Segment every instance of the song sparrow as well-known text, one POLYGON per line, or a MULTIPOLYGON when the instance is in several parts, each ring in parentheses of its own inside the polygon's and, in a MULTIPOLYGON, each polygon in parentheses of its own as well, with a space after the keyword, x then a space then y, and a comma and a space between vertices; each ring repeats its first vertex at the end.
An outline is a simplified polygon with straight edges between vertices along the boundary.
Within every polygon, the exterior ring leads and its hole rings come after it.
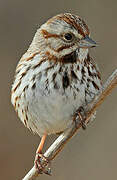
MULTIPOLYGON (((17 66, 16 70, 15 79, 12 87, 11 100, 14 107, 19 117, 26 127, 35 133, 42 137, 41 142, 37 150, 38 158, 39 159, 47 135, 54 133, 59 133, 70 127, 72 123, 72 117, 74 113, 78 108, 83 107, 92 100, 101 88, 101 81, 100 74, 95 63, 89 55, 89 48, 95 47, 96 43, 89 37, 90 35, 88 27, 85 23, 79 16, 73 15, 69 13, 65 13, 56 16, 50 19, 38 29, 30 46, 27 51, 20 60, 17 66)), ((37 164, 37 165, 39 169, 39 164, 37 164)))

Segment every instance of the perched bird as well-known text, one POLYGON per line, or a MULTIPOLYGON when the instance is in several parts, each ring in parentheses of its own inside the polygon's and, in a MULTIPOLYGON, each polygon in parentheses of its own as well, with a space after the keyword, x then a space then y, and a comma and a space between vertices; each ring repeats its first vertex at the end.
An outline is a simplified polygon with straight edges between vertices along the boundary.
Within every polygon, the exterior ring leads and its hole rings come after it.
MULTIPOLYGON (((16 68, 15 79, 12 86, 11 96, 11 100, 14 107, 20 119, 24 124, 28 128, 35 133, 36 133, 41 137, 41 141, 39 146, 37 150, 37 154, 35 164, 37 168, 40 168, 39 160, 41 156, 44 143, 47 135, 53 134, 60 133, 64 131, 71 126, 73 122, 72 117, 76 110, 82 108, 88 104, 94 97, 98 93, 101 88, 101 81, 100 74, 96 65, 92 59, 89 54, 89 48, 95 47, 96 43, 90 38, 90 34, 89 29, 83 19, 76 15, 68 13, 63 13, 65 14, 60 14, 51 18, 37 30, 32 42, 27 51, 22 57, 19 62, 16 68)), ((83 128, 85 124, 81 121, 83 128)))

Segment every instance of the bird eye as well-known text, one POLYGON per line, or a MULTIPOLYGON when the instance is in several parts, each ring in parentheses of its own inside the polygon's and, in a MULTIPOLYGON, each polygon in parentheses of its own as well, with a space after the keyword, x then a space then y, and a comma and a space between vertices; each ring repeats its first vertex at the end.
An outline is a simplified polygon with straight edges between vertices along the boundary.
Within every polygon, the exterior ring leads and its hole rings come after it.
POLYGON ((67 34, 64 34, 64 39, 68 41, 71 41, 73 38, 73 34, 69 33, 65 33, 67 34))

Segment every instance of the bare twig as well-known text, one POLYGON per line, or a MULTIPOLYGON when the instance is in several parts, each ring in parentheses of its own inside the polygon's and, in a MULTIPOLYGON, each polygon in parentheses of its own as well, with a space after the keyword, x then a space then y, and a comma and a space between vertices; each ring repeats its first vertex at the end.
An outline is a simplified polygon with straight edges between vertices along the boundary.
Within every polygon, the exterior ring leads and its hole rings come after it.
MULTIPOLYGON (((108 79, 104 85, 103 86, 102 91, 97 95, 95 97, 92 101, 93 102, 89 103, 85 110, 86 110, 86 116, 85 123, 87 123, 93 114, 96 110, 102 103, 105 99, 111 92, 113 88, 117 85, 117 68, 108 79)), ((81 124, 77 117, 76 116, 77 123, 77 127, 75 123, 72 124, 72 126, 59 136, 55 141, 49 148, 45 153, 44 156, 50 161, 54 159, 58 153, 62 150, 64 146, 70 139, 81 126, 81 124)), ((39 174, 35 167, 33 167, 23 179, 24 180, 35 180, 36 178, 39 174)), ((48 164, 43 161, 42 160, 42 164, 45 169, 47 165, 48 164)))

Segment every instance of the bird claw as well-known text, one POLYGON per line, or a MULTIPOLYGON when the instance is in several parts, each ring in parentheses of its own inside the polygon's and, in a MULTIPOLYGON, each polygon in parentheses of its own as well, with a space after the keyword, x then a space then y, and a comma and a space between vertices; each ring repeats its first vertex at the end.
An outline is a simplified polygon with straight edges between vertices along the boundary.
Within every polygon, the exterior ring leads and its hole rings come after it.
POLYGON ((80 123, 81 125, 83 130, 86 130, 86 126, 85 119, 86 119, 85 115, 85 111, 83 107, 82 106, 76 111, 75 116, 75 120, 78 116, 79 121, 80 119, 80 123))
POLYGON ((51 169, 52 168, 48 167, 50 163, 49 162, 47 158, 42 154, 38 153, 36 153, 34 164, 39 173, 39 174, 43 174, 44 173, 48 175, 51 175, 51 169), (43 161, 43 165, 42 163, 43 161))

